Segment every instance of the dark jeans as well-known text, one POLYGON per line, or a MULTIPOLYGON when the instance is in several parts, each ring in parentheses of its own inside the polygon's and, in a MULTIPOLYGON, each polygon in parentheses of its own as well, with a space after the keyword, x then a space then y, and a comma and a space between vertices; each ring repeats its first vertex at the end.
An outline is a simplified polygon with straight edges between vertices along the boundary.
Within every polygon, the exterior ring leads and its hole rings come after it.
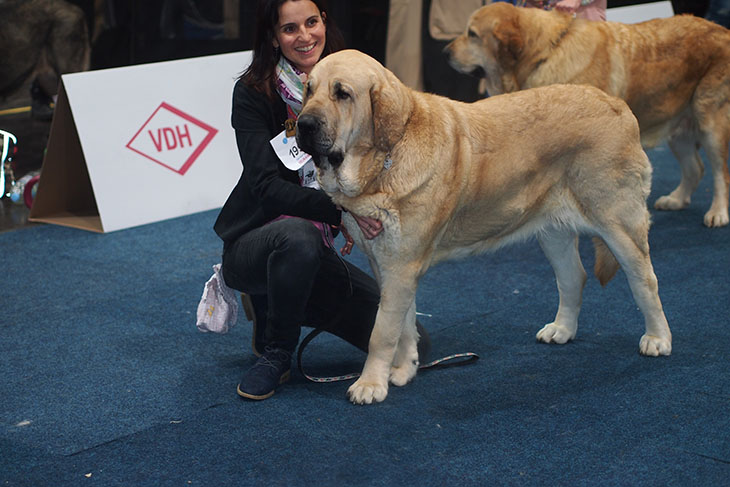
POLYGON ((375 320, 380 296, 377 284, 372 277, 339 256, 336 251, 326 246, 318 229, 308 221, 295 217, 273 222, 247 233, 224 247, 222 273, 227 285, 252 296, 258 317, 257 326, 265 325, 264 337, 267 344, 293 352, 298 344, 301 325, 322 328, 348 341, 365 352, 375 320), (262 312, 261 305, 265 305, 266 311, 262 312))

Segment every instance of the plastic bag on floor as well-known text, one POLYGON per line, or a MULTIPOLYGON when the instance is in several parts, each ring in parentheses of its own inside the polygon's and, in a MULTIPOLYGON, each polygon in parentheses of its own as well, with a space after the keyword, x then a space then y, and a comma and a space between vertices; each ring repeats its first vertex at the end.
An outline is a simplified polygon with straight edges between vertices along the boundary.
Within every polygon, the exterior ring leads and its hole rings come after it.
POLYGON ((239 304, 235 291, 227 286, 220 272, 221 264, 217 264, 213 266, 214 273, 210 279, 206 282, 200 303, 198 304, 197 313, 197 321, 196 325, 199 330, 203 332, 226 333, 237 321, 239 304))

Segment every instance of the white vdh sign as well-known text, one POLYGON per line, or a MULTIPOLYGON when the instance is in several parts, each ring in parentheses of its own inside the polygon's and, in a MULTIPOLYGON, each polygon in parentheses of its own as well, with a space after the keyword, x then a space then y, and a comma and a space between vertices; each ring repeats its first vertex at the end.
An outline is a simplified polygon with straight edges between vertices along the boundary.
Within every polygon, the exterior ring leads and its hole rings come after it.
POLYGON ((232 93, 236 79, 251 61, 251 51, 63 75, 36 197, 29 220, 64 225, 99 232, 109 232, 220 207, 239 178, 242 170, 230 121, 232 93))

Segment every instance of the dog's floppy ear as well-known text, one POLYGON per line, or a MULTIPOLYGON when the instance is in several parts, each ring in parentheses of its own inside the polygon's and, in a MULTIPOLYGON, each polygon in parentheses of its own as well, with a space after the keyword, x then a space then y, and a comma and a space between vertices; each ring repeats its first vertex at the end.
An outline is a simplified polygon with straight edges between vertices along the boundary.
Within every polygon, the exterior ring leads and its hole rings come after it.
POLYGON ((407 90, 392 74, 388 73, 385 77, 379 77, 374 83, 370 90, 373 126, 374 147, 384 152, 389 152, 392 148, 402 137, 405 131, 406 123, 410 114, 410 107, 407 90))
POLYGON ((493 34, 498 43, 498 53, 500 64, 511 66, 515 66, 524 46, 524 42, 520 30, 519 21, 518 16, 514 15, 502 20, 495 25, 493 30, 493 34))

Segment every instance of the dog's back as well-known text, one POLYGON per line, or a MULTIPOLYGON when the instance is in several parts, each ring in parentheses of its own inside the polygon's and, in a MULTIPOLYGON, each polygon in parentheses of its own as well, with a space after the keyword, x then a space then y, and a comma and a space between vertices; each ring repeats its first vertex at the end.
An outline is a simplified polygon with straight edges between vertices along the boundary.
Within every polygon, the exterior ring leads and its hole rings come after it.
MULTIPOLYGON (((555 11, 547 12, 536 9, 516 8, 508 4, 498 3, 481 8, 472 16, 468 29, 479 34, 486 45, 491 38, 497 46, 487 57, 495 67, 486 70, 491 95, 553 84, 590 84, 626 101, 640 122, 644 146, 652 146, 668 135, 671 128, 666 122, 678 119, 695 95, 730 98, 730 31, 709 21, 689 15, 684 15, 632 24, 575 19, 555 11)), ((478 63, 476 55, 464 46, 468 45, 465 35, 446 47, 454 68, 461 70, 478 63)))
POLYGON ((687 207, 704 173, 704 167, 697 148, 703 147, 712 167, 714 186, 713 203, 703 218, 706 226, 726 226, 730 221, 728 202, 730 187, 727 164, 730 135, 730 31, 703 19, 691 16, 678 16, 631 25, 575 19, 555 11, 547 12, 536 9, 517 8, 505 3, 496 3, 477 10, 470 19, 466 31, 446 47, 451 65, 459 71, 484 75, 490 95, 561 83, 591 85, 626 101, 639 122, 642 146, 653 147, 666 139, 681 166, 682 180, 674 191, 657 199, 655 209, 677 210, 687 207))
MULTIPOLYGON (((519 83, 522 89, 556 83, 590 84, 626 101, 638 119, 643 131, 644 146, 653 146, 668 136, 672 128, 667 122, 681 116, 694 96, 706 97, 716 95, 727 97, 730 93, 730 31, 703 19, 687 15, 658 19, 636 24, 576 20, 569 22, 567 33, 555 33, 548 41, 556 46, 547 58, 519 83)), ((529 52, 536 45, 526 41, 524 55, 537 57, 545 54, 541 48, 529 52)), ((562 25, 565 19, 549 14, 540 19, 562 25)), ((529 37, 531 29, 523 32, 529 37)))
MULTIPOLYGON (((649 219, 646 204, 651 178, 651 165, 640 144, 638 123, 625 102, 593 87, 553 85, 485 99, 471 105, 415 92, 425 110, 430 104, 445 105, 454 127, 450 133, 458 134, 451 142, 432 137, 444 129, 443 117, 433 116, 428 130, 421 127, 405 135, 430 155, 428 166, 421 166, 419 173, 441 174, 448 180, 448 195, 427 186, 428 196, 440 214, 451 213, 439 219, 449 221, 436 248, 434 262, 489 250, 529 237, 547 226, 555 225, 571 227, 593 233, 617 214, 630 214, 638 219, 630 227, 638 230, 640 235, 648 230, 649 219), (601 181, 600 189, 594 184, 586 184, 586 180, 601 181)), ((423 123, 433 113, 415 116, 411 119, 423 123)))

